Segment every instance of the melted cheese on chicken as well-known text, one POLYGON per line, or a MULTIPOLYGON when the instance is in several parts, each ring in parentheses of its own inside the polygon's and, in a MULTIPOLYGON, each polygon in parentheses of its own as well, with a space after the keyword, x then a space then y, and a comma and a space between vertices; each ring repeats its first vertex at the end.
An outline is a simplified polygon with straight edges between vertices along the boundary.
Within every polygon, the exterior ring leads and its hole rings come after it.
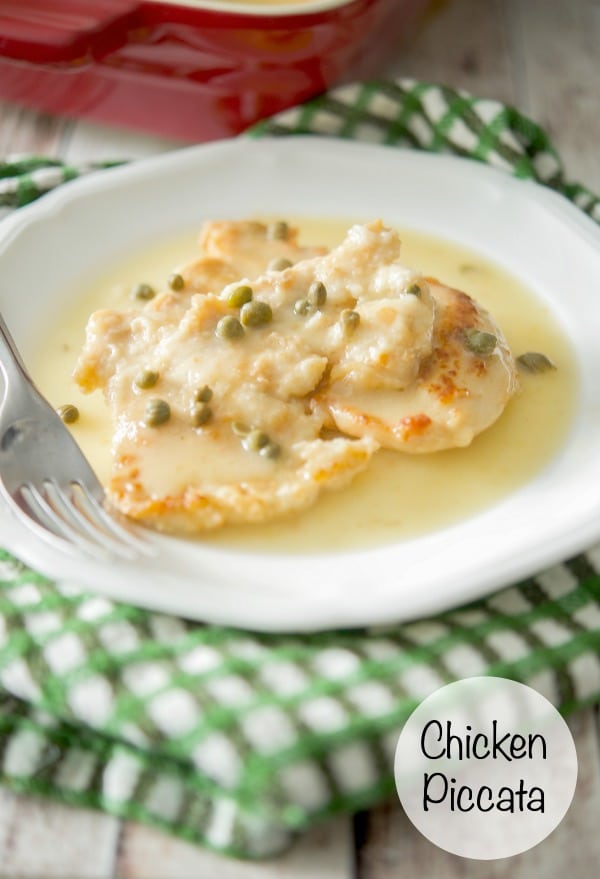
POLYGON ((498 417, 516 386, 514 363, 497 326, 470 298, 401 266, 399 237, 380 223, 352 227, 341 245, 327 254, 298 247, 294 233, 283 224, 273 233, 261 223, 207 223, 200 237, 201 257, 179 270, 184 282, 181 291, 166 291, 142 308, 124 312, 103 310, 91 316, 75 377, 83 390, 103 389, 114 420, 113 475, 108 488, 112 501, 125 513, 167 531, 189 534, 235 522, 260 522, 312 505, 324 489, 342 487, 363 469, 379 445, 418 453, 465 444, 498 417), (261 303, 267 319, 240 329, 245 314, 229 303, 240 284, 252 289, 252 303, 261 303), (465 345, 465 329, 493 334, 493 351, 478 355, 465 345), (153 426, 147 410, 151 399, 168 405, 169 418, 153 426), (146 370, 156 373, 156 383, 149 389, 140 388, 139 375, 146 370), (235 322, 237 335, 223 332, 224 321, 235 322))

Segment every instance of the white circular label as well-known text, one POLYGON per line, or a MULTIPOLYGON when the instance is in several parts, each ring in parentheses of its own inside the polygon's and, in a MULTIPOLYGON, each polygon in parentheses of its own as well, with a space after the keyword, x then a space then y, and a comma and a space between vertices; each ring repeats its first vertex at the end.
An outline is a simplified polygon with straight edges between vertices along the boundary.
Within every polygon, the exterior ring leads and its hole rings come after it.
POLYGON ((437 846, 459 856, 483 860, 505 858, 527 850, 542 841, 562 820, 573 798, 577 779, 577 755, 572 735, 563 718, 548 700, 532 688, 503 678, 475 677, 462 680, 439 689, 422 702, 408 719, 399 738, 395 758, 395 777, 398 794, 408 817, 421 833, 437 846))

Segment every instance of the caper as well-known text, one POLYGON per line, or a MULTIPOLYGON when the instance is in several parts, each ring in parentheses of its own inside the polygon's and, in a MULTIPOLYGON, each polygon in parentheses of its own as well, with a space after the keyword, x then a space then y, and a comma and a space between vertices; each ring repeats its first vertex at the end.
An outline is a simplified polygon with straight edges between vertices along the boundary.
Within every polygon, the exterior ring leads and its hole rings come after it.
POLYGON ((252 428, 242 422, 238 421, 231 422, 231 428, 234 434, 241 437, 245 437, 251 432, 252 428))
POLYGON ((284 257, 280 257, 272 260, 268 265, 268 271, 283 271, 293 265, 292 261, 284 257))
POLYGON ((346 333, 351 333, 355 331, 360 322, 360 314, 352 309, 343 309, 340 315, 340 320, 343 328, 346 333))
POLYGON ((497 344, 497 339, 495 335, 488 332, 471 327, 464 329, 463 333, 464 343, 468 350, 477 355, 485 357, 492 353, 497 344))
POLYGON ((240 338, 244 335, 244 328, 238 319, 234 316, 228 315, 219 320, 216 326, 215 332, 218 337, 229 340, 240 338))
POLYGON ((137 387, 141 389, 148 389, 154 386, 157 382, 159 378, 159 373, 153 370, 148 369, 144 369, 135 378, 134 382, 137 387))
POLYGON ((544 354, 537 352, 526 352, 516 358, 517 364, 528 372, 535 373, 542 373, 547 371, 556 369, 556 365, 544 354))
POLYGON ((420 297, 422 291, 420 285, 417 283, 412 283, 406 287, 404 291, 405 293, 416 296, 416 297, 420 297))
POLYGON ((155 297, 156 293, 153 287, 146 283, 139 283, 132 288, 131 294, 133 298, 140 300, 149 300, 155 297))
POLYGON ((279 240, 286 240, 289 235, 289 225, 284 221, 280 220, 273 223, 268 227, 267 234, 269 238, 279 240))
POLYGON ((269 323, 272 319, 272 310, 269 304, 258 300, 254 300, 243 305, 240 312, 240 319, 242 324, 246 327, 257 327, 269 323))
POLYGON ((195 398, 196 402, 208 403, 212 399, 213 395, 213 390, 207 385, 203 385, 205 386, 197 391, 195 398))
POLYGON ((275 459, 279 457, 281 453, 281 448, 276 442, 270 441, 258 450, 260 455, 269 459, 275 459))
POLYGON ((294 313, 300 316, 305 316, 311 313, 315 309, 307 299, 300 299, 295 302, 294 307, 294 313))
POLYGON ((252 429, 242 441, 244 448, 250 451, 259 451, 264 447, 268 445, 270 441, 269 436, 264 432, 258 429, 252 429))
POLYGON ((195 427, 203 426, 212 416, 212 409, 205 401, 195 406, 192 413, 192 421, 195 427))
POLYGON ((185 281, 182 275, 178 273, 172 273, 168 279, 168 284, 171 289, 175 291, 180 291, 185 285, 185 281))
POLYGON ((311 285, 308 291, 307 298, 308 303, 316 308, 320 308, 325 304, 327 297, 327 290, 324 284, 319 281, 314 281, 311 285))
POLYGON ((145 412, 144 423, 149 427, 156 427, 164 423, 169 420, 171 413, 170 406, 166 401, 159 398, 153 398, 147 402, 145 412))
POLYGON ((66 404, 61 406, 56 410, 62 421, 66 424, 70 424, 76 422, 79 417, 79 410, 74 404, 66 404))
POLYGON ((229 296, 227 302, 228 306, 234 308, 240 308, 245 304, 252 300, 253 292, 252 288, 247 285, 240 285, 233 290, 229 296))

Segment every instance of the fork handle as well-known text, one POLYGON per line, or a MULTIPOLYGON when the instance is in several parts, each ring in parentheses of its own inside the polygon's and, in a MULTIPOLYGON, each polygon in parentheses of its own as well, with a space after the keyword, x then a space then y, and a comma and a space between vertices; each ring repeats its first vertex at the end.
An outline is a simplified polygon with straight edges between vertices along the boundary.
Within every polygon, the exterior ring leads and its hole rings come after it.
POLYGON ((0 312, 0 370, 5 380, 4 397, 12 381, 21 382, 24 380, 31 385, 31 379, 18 350, 5 322, 0 312))

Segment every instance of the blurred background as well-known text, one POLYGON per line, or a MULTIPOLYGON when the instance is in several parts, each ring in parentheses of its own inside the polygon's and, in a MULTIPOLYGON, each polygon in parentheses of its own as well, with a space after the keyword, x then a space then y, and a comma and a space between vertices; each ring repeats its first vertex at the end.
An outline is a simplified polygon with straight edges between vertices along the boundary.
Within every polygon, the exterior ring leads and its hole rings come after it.
POLYGON ((324 85, 370 76, 405 76, 439 82, 510 103, 542 124, 555 140, 568 166, 590 185, 600 178, 599 151, 581 146, 599 143, 598 82, 598 48, 600 5, 597 0, 403 0, 349 0, 309 19, 319 24, 320 36, 293 17, 270 17, 270 30, 265 30, 263 20, 229 15, 222 27, 223 14, 171 4, 107 0, 2 0, 0 7, 0 149, 3 154, 28 150, 59 152, 66 159, 147 152, 230 133, 266 113, 318 92, 324 85), (137 139, 128 133, 136 128, 154 137, 137 139), (26 107, 47 109, 52 115, 29 113, 26 107), (138 27, 141 7, 146 10, 146 27, 138 27), (84 121, 79 124, 64 117, 65 110, 84 121), (219 95, 230 95, 225 109, 218 104, 219 95), (331 59, 323 46, 337 47, 331 59), (208 14, 212 30, 203 27, 208 14), (106 123, 99 129, 92 121, 106 123))

